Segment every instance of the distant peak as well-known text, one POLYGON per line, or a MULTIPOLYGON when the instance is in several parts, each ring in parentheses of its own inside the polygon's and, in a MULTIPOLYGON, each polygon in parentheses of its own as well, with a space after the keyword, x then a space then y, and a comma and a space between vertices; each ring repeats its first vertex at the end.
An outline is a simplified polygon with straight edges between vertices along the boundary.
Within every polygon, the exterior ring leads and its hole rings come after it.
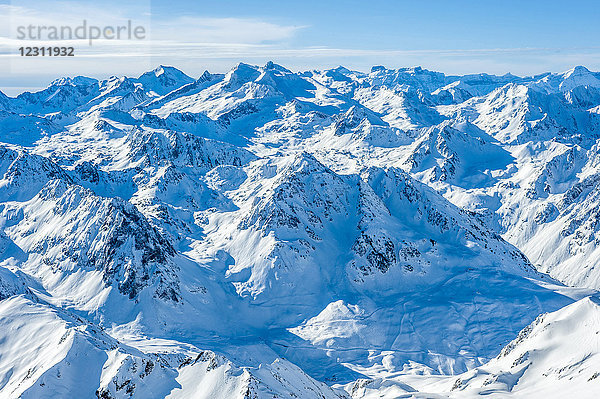
POLYGON ((74 77, 65 77, 59 78, 51 82, 50 86, 87 86, 99 82, 95 79, 83 76, 76 76, 74 77))
POLYGON ((243 62, 239 62, 231 69, 235 71, 238 70, 246 70, 250 69, 255 70, 257 69, 257 67, 243 62))
POLYGON ((258 67, 243 63, 240 62, 231 70, 226 74, 225 80, 229 85, 236 84, 242 85, 243 84, 254 80, 260 76, 259 68, 258 67))
POLYGON ((373 66, 371 69, 372 74, 374 72, 386 71, 387 69, 386 67, 379 65, 377 66, 373 66))
POLYGON ((133 79, 134 82, 141 83, 145 89, 151 90, 161 95, 167 94, 171 90, 175 89, 187 84, 196 81, 194 79, 175 67, 163 65, 160 65, 152 70, 144 73, 136 79, 133 79))
POLYGON ((172 66, 163 65, 159 65, 159 66, 152 70, 144 73, 138 79, 151 78, 152 76, 156 77, 167 76, 179 79, 183 78, 189 80, 194 80, 180 70, 172 66))
POLYGON ((287 73, 292 73, 291 71, 284 67, 271 61, 268 61, 264 67, 263 70, 268 71, 275 71, 287 73))
POLYGON ((383 72, 388 71, 394 73, 398 72, 401 73, 410 74, 421 73, 426 72, 424 73, 429 73, 431 72, 427 70, 422 68, 421 66, 407 67, 396 69, 389 69, 383 66, 379 65, 380 66, 373 66, 371 69, 371 73, 378 72, 383 72))
POLYGON ((338 72, 345 73, 352 72, 349 69, 341 65, 340 65, 335 68, 334 68, 331 70, 338 72))
POLYGON ((577 66, 557 76, 563 80, 560 84, 558 88, 562 91, 567 91, 579 86, 585 86, 600 87, 600 80, 596 75, 590 71, 585 67, 581 66, 577 66))
POLYGON ((252 75, 258 74, 259 67, 241 62, 236 65, 229 71, 228 75, 233 76, 244 76, 249 74, 252 75))
POLYGON ((585 67, 583 66, 576 66, 569 71, 576 73, 586 72, 586 73, 591 71, 585 67))
POLYGON ((582 66, 575 66, 575 67, 563 73, 562 76, 565 78, 581 76, 590 74, 591 73, 586 67, 582 66))
POLYGON ((165 69, 169 68, 168 67, 163 65, 159 65, 158 67, 153 70, 154 74, 157 76, 159 76, 165 73, 165 69))
POLYGON ((199 80, 203 81, 207 81, 211 79, 212 77, 211 73, 207 70, 205 70, 199 79, 199 80))

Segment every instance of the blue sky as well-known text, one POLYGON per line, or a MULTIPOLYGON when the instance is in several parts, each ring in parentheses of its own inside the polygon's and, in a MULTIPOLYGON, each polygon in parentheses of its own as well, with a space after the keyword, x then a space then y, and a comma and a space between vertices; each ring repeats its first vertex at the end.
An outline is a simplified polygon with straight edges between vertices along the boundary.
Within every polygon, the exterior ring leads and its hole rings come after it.
POLYGON ((240 61, 259 64, 273 60, 293 70, 331 67, 339 65, 366 71, 373 65, 396 67, 419 65, 451 74, 482 72, 501 74, 509 72, 520 75, 564 71, 575 65, 584 65, 593 70, 600 70, 600 5, 595 1, 455 1, 305 0, 301 2, 256 0, 210 1, 157 0, 128 3, 121 1, 49 1, 16 0, 0 3, 0 15, 9 20, 0 31, 0 68, 6 71, 0 78, 0 89, 6 92, 17 91, 21 88, 42 86, 56 76, 82 74, 105 77, 111 74, 138 74, 159 64, 173 64, 194 77, 206 70, 224 72, 240 61), (75 25, 84 19, 100 26, 115 25, 130 19, 148 29, 149 37, 141 42, 109 42, 100 40, 92 46, 74 42, 77 56, 70 59, 24 59, 16 54, 18 47, 25 44, 15 40, 16 26, 29 23, 75 25))
POLYGON ((305 0, 301 2, 281 1, 236 1, 193 2, 189 1, 152 1, 152 12, 159 18, 187 13, 215 17, 234 17, 263 19, 282 24, 306 26, 294 42, 298 45, 325 45, 337 47, 351 47, 387 49, 427 49, 541 47, 570 47, 598 45, 600 6, 597 1, 541 1, 531 0, 475 1, 471 0, 433 1, 347 0, 343 1, 305 0))

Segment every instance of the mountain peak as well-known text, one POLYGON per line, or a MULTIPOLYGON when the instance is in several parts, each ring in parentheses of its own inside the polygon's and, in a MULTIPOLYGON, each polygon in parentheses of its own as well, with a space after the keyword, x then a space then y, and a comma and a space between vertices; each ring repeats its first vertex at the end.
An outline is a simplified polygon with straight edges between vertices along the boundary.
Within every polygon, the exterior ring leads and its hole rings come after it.
POLYGON ((268 61, 264 67, 263 66, 263 70, 268 71, 275 71, 287 73, 293 73, 290 70, 278 64, 277 64, 272 61, 268 61))
POLYGON ((558 76, 563 79, 559 86, 559 90, 564 92, 571 90, 576 87, 581 86, 600 87, 600 80, 595 74, 590 71, 585 67, 581 66, 577 66, 558 76))
POLYGON ((337 72, 342 73, 347 73, 351 72, 351 70, 341 65, 338 66, 330 70, 337 72))
POLYGON ((96 79, 83 76, 76 76, 74 77, 64 77, 56 79, 50 83, 50 86, 88 86, 96 83, 99 81, 96 79))
POLYGON ((155 76, 163 75, 161 74, 165 73, 165 69, 170 68, 170 67, 162 65, 159 65, 158 67, 153 70, 155 76))
POLYGON ((388 69, 384 66, 380 65, 376 66, 373 66, 370 71, 372 73, 380 72, 385 71, 388 69))
POLYGON ((156 77, 163 75, 168 75, 176 77, 186 77, 192 79, 179 69, 172 66, 163 65, 161 64, 154 69, 146 72, 141 75, 138 79, 140 79, 145 76, 153 75, 156 77))
POLYGON ((564 75, 562 76, 569 77, 574 75, 578 75, 590 73, 590 70, 583 66, 576 66, 562 74, 564 75))
POLYGON ((225 80, 228 85, 240 85, 254 80, 260 76, 260 72, 258 67, 244 63, 240 62, 225 75, 225 80))
POLYGON ((155 92, 161 95, 163 95, 184 85, 194 82, 194 79, 187 75, 179 69, 171 66, 159 65, 158 67, 151 71, 146 72, 141 75, 135 80, 143 85, 147 89, 155 92))
POLYGON ((206 69, 198 80, 202 81, 206 81, 210 80, 212 76, 211 73, 207 70, 206 69))

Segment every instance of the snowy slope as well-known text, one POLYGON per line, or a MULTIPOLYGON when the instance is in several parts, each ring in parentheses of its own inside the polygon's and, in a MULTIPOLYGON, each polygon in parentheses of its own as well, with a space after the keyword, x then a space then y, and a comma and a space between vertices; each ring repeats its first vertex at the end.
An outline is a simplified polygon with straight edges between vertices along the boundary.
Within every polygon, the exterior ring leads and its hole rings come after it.
POLYGON ((481 393, 488 393, 508 391, 517 396, 537 395, 550 397, 557 396, 558 392, 575 397, 595 397, 594 391, 598 388, 596 379, 600 376, 600 361, 598 354, 600 327, 600 306, 598 297, 589 297, 553 313, 541 315, 529 326, 520 332, 517 338, 507 345, 497 357, 482 367, 459 377, 453 386, 455 391, 477 390, 481 393))
POLYGON ((0 304, 0 332, 2 357, 0 367, 3 378, 0 383, 3 397, 37 398, 75 397, 86 398, 186 398, 190 397, 227 399, 287 397, 317 397, 331 399, 338 399, 346 397, 341 391, 336 393, 324 384, 314 380, 286 360, 277 360, 258 369, 251 369, 237 366, 225 358, 212 352, 184 348, 174 351, 172 347, 156 345, 159 352, 142 351, 118 341, 106 333, 103 328, 86 321, 82 318, 22 295, 3 300, 0 304))
POLYGON ((592 296, 580 300, 555 312, 542 314, 533 322, 521 331, 516 338, 505 346, 496 358, 483 365, 460 375, 451 377, 427 375, 399 376, 386 381, 381 379, 361 380, 346 386, 347 392, 354 398, 382 398, 404 397, 427 398, 465 398, 485 396, 504 398, 537 397, 554 398, 572 397, 583 398, 596 398, 599 390, 600 362, 598 354, 600 327, 600 304, 597 296, 592 296))

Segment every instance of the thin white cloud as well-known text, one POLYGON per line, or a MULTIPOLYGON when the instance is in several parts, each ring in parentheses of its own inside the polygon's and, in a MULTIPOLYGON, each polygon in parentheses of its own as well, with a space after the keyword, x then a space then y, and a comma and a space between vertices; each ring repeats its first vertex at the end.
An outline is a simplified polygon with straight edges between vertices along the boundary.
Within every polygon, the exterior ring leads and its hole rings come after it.
POLYGON ((191 17, 181 17, 175 19, 163 21, 153 21, 150 31, 152 40, 164 42, 169 41, 185 43, 191 43, 195 42, 208 43, 251 44, 257 44, 267 42, 279 42, 288 40, 295 36, 299 30, 307 26, 287 25, 277 24, 261 20, 244 18, 213 18, 191 17))

